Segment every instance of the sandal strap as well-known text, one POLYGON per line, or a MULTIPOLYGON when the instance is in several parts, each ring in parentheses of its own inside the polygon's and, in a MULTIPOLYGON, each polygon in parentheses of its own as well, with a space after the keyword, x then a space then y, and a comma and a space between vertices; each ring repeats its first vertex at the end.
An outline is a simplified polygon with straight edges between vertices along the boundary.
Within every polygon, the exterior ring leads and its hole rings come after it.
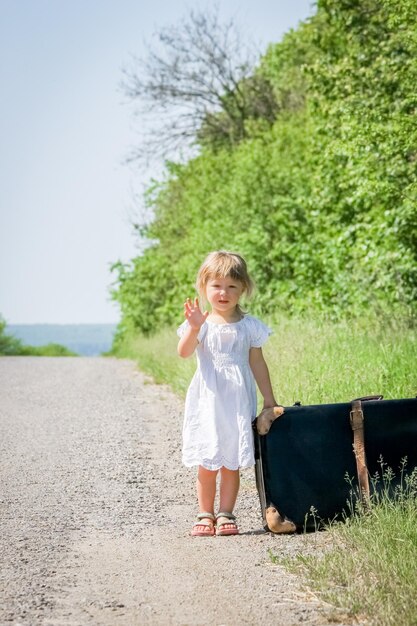
POLYGON ((197 526, 210 528, 214 528, 214 524, 210 521, 196 521, 193 525, 193 527, 197 527, 197 526))
POLYGON ((196 516, 197 520, 201 520, 206 518, 211 520, 214 521, 215 521, 216 518, 215 517, 212 513, 205 512, 201 512, 196 516))
POLYGON ((236 518, 232 513, 226 512, 219 512, 217 515, 217 519, 223 517, 233 521, 237 519, 236 518))

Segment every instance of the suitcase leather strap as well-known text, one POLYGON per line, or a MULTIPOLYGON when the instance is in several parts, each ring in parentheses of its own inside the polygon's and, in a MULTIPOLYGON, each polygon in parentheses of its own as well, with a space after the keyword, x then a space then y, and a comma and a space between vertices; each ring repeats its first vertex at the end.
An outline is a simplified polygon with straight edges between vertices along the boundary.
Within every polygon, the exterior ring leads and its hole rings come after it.
POLYGON ((369 504, 370 494, 367 464, 366 463, 364 433, 364 417, 362 407, 362 403, 359 399, 352 402, 352 409, 350 413, 350 422, 353 433, 353 447, 356 460, 357 472, 361 498, 362 504, 367 508, 369 504))

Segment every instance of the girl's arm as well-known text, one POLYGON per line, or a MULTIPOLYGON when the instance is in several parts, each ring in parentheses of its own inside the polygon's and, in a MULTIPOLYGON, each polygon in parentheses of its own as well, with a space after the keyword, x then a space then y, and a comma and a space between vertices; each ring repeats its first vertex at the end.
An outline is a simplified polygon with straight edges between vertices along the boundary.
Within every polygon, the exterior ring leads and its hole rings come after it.
POLYGON ((274 396, 270 379, 269 371, 262 352, 262 348, 251 348, 249 354, 249 363, 259 389, 264 399, 264 404, 263 408, 273 407, 277 405, 274 396))
POLYGON ((184 334, 179 341, 177 349, 179 356, 186 358, 193 354, 198 344, 198 335, 201 327, 207 318, 209 312, 202 313, 199 306, 198 299, 196 298, 193 303, 188 297, 184 305, 184 314, 189 323, 189 325, 184 334))
POLYGON ((179 356, 186 358, 193 354, 198 344, 198 334, 200 329, 195 329, 191 327, 188 327, 183 336, 180 338, 177 349, 179 356))

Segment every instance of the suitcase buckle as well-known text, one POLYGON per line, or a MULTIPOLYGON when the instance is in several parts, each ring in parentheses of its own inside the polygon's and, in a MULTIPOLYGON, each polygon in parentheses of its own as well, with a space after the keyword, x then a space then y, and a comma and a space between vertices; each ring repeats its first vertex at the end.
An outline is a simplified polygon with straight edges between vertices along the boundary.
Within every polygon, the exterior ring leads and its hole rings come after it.
POLYGON ((362 409, 355 409, 351 411, 350 412, 350 422, 352 430, 356 430, 362 428, 363 420, 364 422, 364 417, 362 409))

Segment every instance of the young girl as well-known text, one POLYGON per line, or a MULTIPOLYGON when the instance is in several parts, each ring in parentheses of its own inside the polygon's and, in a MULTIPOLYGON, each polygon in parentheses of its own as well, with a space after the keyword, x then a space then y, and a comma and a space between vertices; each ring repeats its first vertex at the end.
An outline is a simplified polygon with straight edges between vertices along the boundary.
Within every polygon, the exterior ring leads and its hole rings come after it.
POLYGON ((209 303, 211 311, 202 312, 197 298, 192 302, 189 297, 184 304, 185 320, 178 330, 179 339, 178 354, 185 359, 197 351, 197 369, 187 392, 183 430, 183 462, 187 467, 198 466, 197 488, 199 514, 191 532, 192 536, 235 535, 239 532, 233 512, 239 488, 239 469, 255 465, 251 422, 256 418, 257 406, 255 380, 264 399, 264 408, 276 406, 267 366, 261 348, 271 332, 262 322, 244 313, 238 304, 242 295, 250 296, 253 286, 245 261, 239 254, 223 251, 209 253, 198 272, 196 286, 201 299, 209 303), (220 470, 220 492, 219 513, 214 516, 214 504, 216 492, 216 477, 220 470))

